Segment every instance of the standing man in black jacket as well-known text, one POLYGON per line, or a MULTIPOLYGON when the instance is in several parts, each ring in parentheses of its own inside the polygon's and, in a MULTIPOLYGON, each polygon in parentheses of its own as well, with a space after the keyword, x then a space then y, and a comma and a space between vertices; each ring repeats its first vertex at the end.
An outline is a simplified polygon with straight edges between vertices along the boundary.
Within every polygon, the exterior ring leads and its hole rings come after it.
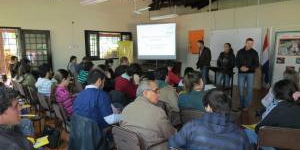
POLYGON ((238 78, 238 84, 240 100, 240 104, 243 110, 247 112, 249 105, 250 105, 253 98, 253 86, 255 69, 259 66, 259 62, 258 53, 253 49, 253 45, 254 41, 252 38, 247 38, 246 41, 245 47, 239 50, 236 57, 236 65, 239 71, 238 78), (244 94, 245 82, 247 86, 247 93, 246 95, 244 94))
POLYGON ((211 52, 209 48, 204 46, 204 41, 202 40, 198 40, 197 43, 197 45, 199 49, 199 56, 196 66, 197 64, 197 69, 200 68, 200 72, 201 71, 204 78, 204 82, 205 84, 210 83, 208 73, 209 75, 209 72, 208 67, 210 66, 211 56, 211 52))

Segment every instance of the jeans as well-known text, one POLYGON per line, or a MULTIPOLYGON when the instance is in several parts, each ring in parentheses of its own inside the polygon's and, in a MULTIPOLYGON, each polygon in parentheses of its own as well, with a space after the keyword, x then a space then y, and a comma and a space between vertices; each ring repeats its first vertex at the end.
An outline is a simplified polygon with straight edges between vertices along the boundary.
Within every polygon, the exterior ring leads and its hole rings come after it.
POLYGON ((225 85, 225 87, 229 87, 230 85, 230 76, 227 74, 221 73, 217 73, 216 84, 216 85, 220 85, 221 86, 225 85))
POLYGON ((204 84, 208 84, 209 82, 209 73, 208 66, 202 66, 204 67, 200 68, 200 70, 202 74, 204 84))
POLYGON ((35 136, 35 133, 32 121, 28 119, 22 119, 19 125, 21 131, 24 136, 28 136, 33 137, 35 136))
POLYGON ((254 73, 239 73, 238 76, 238 84, 240 100, 241 107, 246 108, 250 105, 253 98, 253 91, 254 73), (247 87, 246 88, 247 94, 245 95, 244 93, 245 83, 247 87))

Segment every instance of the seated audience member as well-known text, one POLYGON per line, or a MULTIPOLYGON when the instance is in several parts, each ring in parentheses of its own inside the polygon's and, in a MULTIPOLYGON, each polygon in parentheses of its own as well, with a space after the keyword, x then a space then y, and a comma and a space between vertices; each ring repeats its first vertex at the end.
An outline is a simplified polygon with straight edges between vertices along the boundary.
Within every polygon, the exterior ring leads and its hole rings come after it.
POLYGON ((0 74, 0 82, 4 85, 2 86, 8 87, 12 87, 11 82, 10 84, 10 80, 7 79, 7 75, 5 74, 0 74))
POLYGON ((21 131, 20 126, 16 126, 21 123, 21 119, 20 114, 21 108, 18 103, 17 96, 17 91, 2 87, 4 88, 0 88, 0 149, 3 150, 31 150, 32 148, 31 144, 29 142, 26 138, 21 131))
POLYGON ((123 56, 123 57, 120 58, 120 64, 115 70, 115 77, 121 76, 122 74, 126 72, 126 70, 129 65, 129 63, 128 58, 123 56))
MULTIPOLYGON (((183 77, 191 72, 194 72, 194 69, 191 67, 186 67, 184 71, 184 76, 183 77)), ((184 87, 184 80, 183 79, 179 82, 178 86, 180 87, 184 87)))
POLYGON ((167 69, 168 67, 168 83, 173 86, 178 85, 181 79, 174 73, 173 72, 174 62, 169 61, 168 64, 167 69))
POLYGON ((208 91, 204 97, 203 101, 205 108, 205 114, 201 118, 193 120, 185 125, 179 132, 169 139, 169 147, 177 148, 181 148, 187 150, 194 150, 198 149, 209 150, 218 150, 222 149, 227 150, 250 150, 250 145, 246 135, 244 133, 236 124, 230 122, 229 115, 231 108, 231 99, 222 91, 217 89, 213 89, 208 91))
MULTIPOLYGON (((140 136, 145 146, 145 149, 151 145, 168 138, 176 132, 176 131, 168 119, 164 111, 159 107, 155 105, 159 99, 159 89, 157 85, 154 81, 146 80, 140 83, 137 90, 137 97, 134 102, 131 103, 123 109, 120 125, 122 127, 135 132, 140 136)), ((158 149, 168 150, 167 145, 162 145, 157 146, 157 150, 158 149)))
POLYGON ((82 69, 83 71, 83 66, 85 62, 89 62, 92 60, 88 59, 90 58, 86 56, 84 57, 83 57, 81 62, 80 63, 76 65, 76 71, 78 75, 82 69))
POLYGON ((105 82, 103 90, 106 92, 111 92, 109 91, 114 90, 114 79, 113 79, 108 67, 106 65, 100 64, 102 65, 98 65, 98 68, 105 73, 106 77, 105 78, 105 82))
POLYGON ((11 76, 11 78, 14 78, 17 74, 20 63, 19 61, 18 63, 18 57, 16 56, 11 56, 9 64, 9 68, 11 76))
POLYGON ((35 84, 36 89, 37 87, 38 93, 42 94, 46 96, 50 96, 51 92, 51 91, 53 87, 56 83, 56 82, 53 78, 52 80, 53 73, 51 69, 47 64, 44 64, 40 66, 39 69, 40 76, 35 84))
POLYGON ((120 76, 115 79, 115 90, 122 92, 126 95, 125 96, 131 100, 134 100, 136 97, 136 93, 138 82, 139 84, 140 77, 139 75, 141 74, 142 70, 141 66, 139 64, 135 63, 132 63, 127 69, 125 73, 124 73, 120 76))
POLYGON ((117 123, 120 119, 119 115, 115 114, 113 114, 111 105, 111 101, 109 95, 105 92, 102 89, 104 85, 105 79, 105 74, 101 71, 97 69, 93 69, 88 75, 87 80, 88 84, 85 88, 85 90, 81 91, 77 96, 74 102, 73 107, 73 113, 77 114, 77 115, 91 119, 97 122, 100 128, 103 129, 107 127, 111 124, 117 123))
POLYGON ((67 70, 71 73, 72 76, 76 78, 78 74, 76 70, 77 62, 77 57, 75 56, 71 56, 69 62, 67 66, 67 70))
POLYGON ((179 108, 193 108, 202 111, 204 111, 203 102, 202 102, 205 92, 203 91, 204 87, 204 83, 203 82, 201 73, 195 71, 186 75, 184 78, 184 86, 186 93, 183 93, 179 95, 179 108))
POLYGON ((35 86, 36 81, 34 77, 31 73, 31 70, 30 63, 27 62, 31 62, 27 59, 25 60, 23 59, 19 62, 21 62, 18 70, 18 73, 15 78, 16 81, 24 86, 36 87, 35 86))
POLYGON ((258 133, 260 127, 265 126, 283 127, 300 129, 300 105, 299 101, 295 101, 293 97, 293 95, 297 90, 298 92, 298 88, 296 84, 290 80, 285 79, 279 81, 275 84, 273 88, 273 92, 275 97, 274 105, 270 108, 269 112, 262 121, 258 124, 257 125, 255 130, 258 133))
POLYGON ((75 97, 70 94, 68 90, 68 86, 70 83, 70 76, 68 71, 63 69, 59 69, 55 74, 54 77, 56 80, 58 85, 56 86, 55 91, 55 95, 57 103, 62 103, 69 117, 70 115, 71 117, 73 110, 73 102, 75 98, 75 97))
POLYGON ((115 78, 115 74, 112 68, 114 62, 113 59, 106 59, 105 61, 105 65, 106 65, 110 73, 112 78, 115 78))
POLYGON ((78 80, 81 84, 86 85, 87 78, 89 71, 93 68, 94 64, 93 63, 89 61, 90 62, 87 62, 83 63, 83 68, 79 73, 79 74, 77 78, 78 80))
POLYGON ((216 84, 220 86, 226 85, 225 86, 225 87, 229 87, 230 83, 231 74, 235 65, 235 56, 232 48, 230 43, 225 43, 224 46, 224 51, 220 53, 220 54, 217 60, 217 67, 223 68, 222 69, 222 71, 218 72, 217 73, 217 80, 216 84))
MULTIPOLYGON (((265 118, 265 117, 270 111, 273 107, 277 105, 277 100, 275 98, 274 92, 272 86, 269 90, 268 94, 261 100, 262 105, 266 108, 262 109, 265 112, 261 111, 263 112, 262 115, 262 119, 265 118)), ((296 83, 296 86, 298 82, 297 78, 294 77, 294 75, 290 76, 291 75, 285 75, 286 71, 284 74, 284 78, 282 79, 287 79, 292 81, 292 82, 296 83)), ((298 85, 297 87, 299 88, 298 85)))
POLYGON ((160 95, 159 100, 165 102, 167 105, 167 113, 173 125, 179 124, 180 122, 178 103, 178 98, 177 94, 175 90, 172 86, 169 86, 167 82, 168 78, 168 69, 166 68, 158 68, 154 73, 155 79, 157 84, 160 91, 160 95), (174 121, 176 122, 173 122, 174 121))
POLYGON ((293 67, 286 67, 286 69, 283 74, 283 79, 288 79, 293 81, 297 86, 298 88, 299 86, 299 78, 298 71, 297 73, 293 67))
POLYGON ((89 72, 87 79, 88 84, 85 89, 78 94, 74 102, 73 107, 73 113, 71 119, 71 129, 69 141, 69 150, 85 150, 92 149, 107 150, 106 136, 110 134, 105 133, 104 129, 108 127, 109 125, 114 124, 120 121, 120 115, 116 114, 113 114, 111 100, 108 94, 101 89, 104 87, 105 78, 105 74, 98 69, 94 69, 89 72))

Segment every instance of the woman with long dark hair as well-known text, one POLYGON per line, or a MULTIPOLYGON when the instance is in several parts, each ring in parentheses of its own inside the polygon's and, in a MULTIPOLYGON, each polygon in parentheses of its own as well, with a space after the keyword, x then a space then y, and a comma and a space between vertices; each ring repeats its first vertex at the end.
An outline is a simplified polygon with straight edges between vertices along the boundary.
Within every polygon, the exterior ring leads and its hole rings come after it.
POLYGON ((77 73, 76 69, 77 63, 77 57, 75 56, 71 56, 68 64, 67 69, 72 75, 72 76, 76 78, 78 74, 77 73))
POLYGON ((217 66, 223 69, 222 70, 222 71, 217 73, 217 85, 225 85, 225 87, 228 87, 230 82, 230 74, 231 74, 233 69, 235 65, 235 56, 232 48, 230 43, 225 43, 224 46, 224 51, 220 53, 220 54, 217 60, 217 66))

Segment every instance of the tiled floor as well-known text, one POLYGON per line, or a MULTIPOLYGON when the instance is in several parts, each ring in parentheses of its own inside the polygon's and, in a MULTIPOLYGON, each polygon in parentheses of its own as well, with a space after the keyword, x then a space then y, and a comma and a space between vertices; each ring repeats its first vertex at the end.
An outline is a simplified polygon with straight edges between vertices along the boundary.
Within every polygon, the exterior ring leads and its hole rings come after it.
MULTIPOLYGON (((255 117, 255 111, 260 108, 262 107, 260 101, 264 96, 267 92, 267 90, 261 89, 260 90, 256 89, 255 91, 254 89, 254 98, 251 106, 248 112, 244 112, 242 113, 242 117, 241 119, 243 124, 250 124, 257 123, 259 120, 259 118, 255 117)), ((59 148, 59 150, 67 150, 67 146, 69 134, 65 131, 63 131, 61 135, 62 142, 59 148)), ((233 109, 235 109, 239 107, 239 98, 237 89, 235 86, 233 93, 233 109)), ((54 120, 52 119, 47 119, 46 122, 47 125, 55 126, 54 120)), ((39 131, 39 129, 38 125, 35 125, 36 129, 36 131, 39 131)), ((46 148, 46 150, 50 150, 52 149, 46 148)))

